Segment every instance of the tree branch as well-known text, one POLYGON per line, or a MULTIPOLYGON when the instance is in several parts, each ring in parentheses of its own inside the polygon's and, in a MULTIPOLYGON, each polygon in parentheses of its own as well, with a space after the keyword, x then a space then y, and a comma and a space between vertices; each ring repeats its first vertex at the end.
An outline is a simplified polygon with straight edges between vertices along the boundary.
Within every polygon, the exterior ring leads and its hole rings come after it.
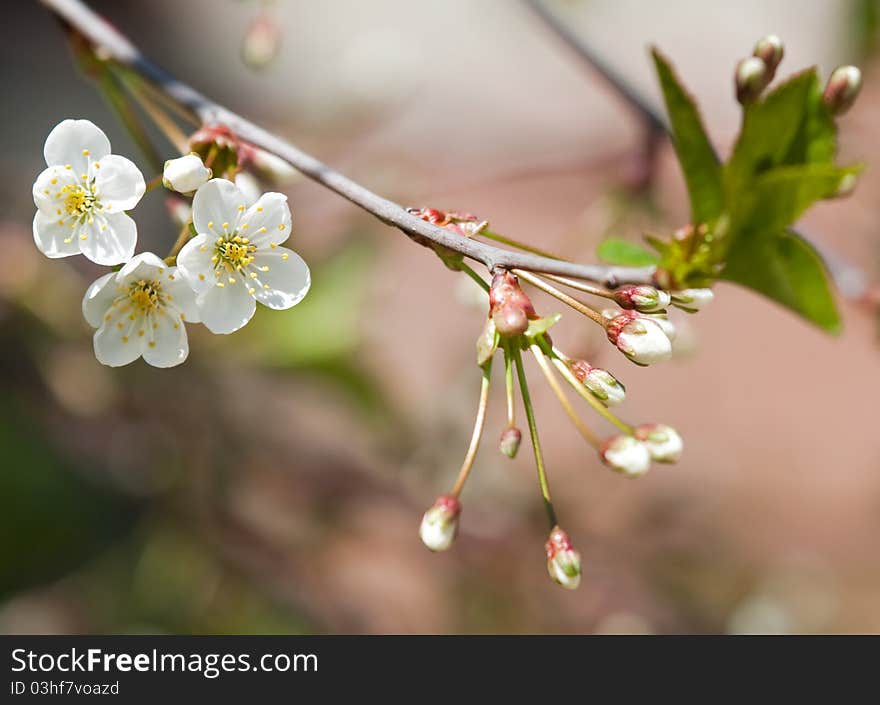
MULTIPOLYGON (((547 6, 545 0, 522 0, 527 8, 582 62, 598 74, 613 90, 619 94, 645 125, 652 137, 657 134, 664 133, 671 138, 668 123, 634 89, 597 55, 584 39, 578 36, 552 11, 547 6)), ((827 246, 799 233, 819 254, 841 294, 849 299, 860 299, 867 294, 869 285, 868 279, 864 272, 827 246)))
POLYGON ((201 123, 207 125, 225 125, 244 141, 283 158, 306 176, 360 207, 388 225, 395 227, 422 244, 426 241, 449 248, 483 264, 490 270, 497 268, 515 268, 601 282, 608 286, 624 283, 649 283, 655 268, 608 267, 590 264, 580 264, 502 249, 470 239, 431 224, 407 212, 405 208, 374 193, 286 141, 209 99, 145 58, 129 40, 80 0, 41 0, 62 22, 87 39, 105 57, 133 70, 151 82, 166 95, 185 108, 201 123))

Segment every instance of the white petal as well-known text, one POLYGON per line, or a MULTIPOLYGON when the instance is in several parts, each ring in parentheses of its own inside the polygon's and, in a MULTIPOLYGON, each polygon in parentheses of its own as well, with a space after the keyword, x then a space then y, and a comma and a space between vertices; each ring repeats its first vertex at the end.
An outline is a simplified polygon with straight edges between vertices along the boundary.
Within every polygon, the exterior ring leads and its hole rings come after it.
POLYGON ((90 285, 85 294, 82 303, 83 316, 90 325, 97 328, 104 324, 106 316, 114 300, 119 294, 116 282, 116 272, 111 272, 99 278, 90 285))
POLYGON ((58 124, 50 133, 46 140, 44 148, 44 157, 48 166, 57 165, 70 165, 76 174, 87 173, 89 161, 97 161, 109 155, 111 150, 110 142, 104 132, 90 121, 67 119, 58 124))
POLYGON ((253 316, 256 306, 256 300, 247 292, 247 287, 241 277, 237 277, 236 284, 227 283, 222 287, 214 285, 198 296, 197 303, 201 320, 208 329, 217 334, 226 334, 234 332, 244 326, 253 316))
POLYGON ((245 197, 233 183, 224 179, 212 179, 198 189, 193 200, 193 223, 197 233, 202 234, 214 232, 218 234, 223 234, 222 223, 229 222, 229 232, 233 230, 242 212, 239 207, 245 204, 245 197))
POLYGON ((130 259, 134 253, 137 237, 137 230, 135 222, 125 213, 120 212, 96 216, 93 223, 83 225, 78 232, 79 247, 83 255, 95 263, 107 266, 117 265, 130 259))
POLYGON ((92 173, 95 179, 95 189, 99 201, 106 212, 111 213, 132 209, 141 199, 145 191, 145 182, 142 174, 136 165, 127 158, 117 155, 108 155, 95 164, 92 173))
POLYGON ((176 308, 178 318, 182 314, 184 320, 189 323, 200 323, 200 317, 196 301, 196 295, 186 279, 177 267, 170 267, 161 275, 162 293, 166 300, 170 303, 169 312, 171 307, 176 308))
POLYGON ((212 235, 202 234, 191 239, 181 250, 176 259, 179 271, 195 292, 200 293, 215 286, 215 280, 213 264, 211 258, 214 252, 212 235))
POLYGON ((288 309, 300 302, 309 290, 310 284, 310 274, 308 266, 297 253, 282 247, 265 251, 257 251, 254 264, 249 270, 268 267, 268 271, 259 271, 251 286, 255 289, 254 295, 260 303, 274 309, 288 309))
POLYGON ((80 241, 76 235, 76 232, 69 227, 69 221, 57 217, 53 218, 38 210, 33 221, 33 234, 35 243, 40 252, 51 258, 59 258, 74 255, 80 253, 80 241))
POLYGON ((98 361, 105 365, 116 367, 128 364, 141 356, 141 349, 136 332, 139 326, 143 325, 143 318, 137 318, 133 321, 124 318, 124 327, 120 329, 115 321, 106 321, 95 334, 93 340, 95 354, 98 361))
POLYGON ((128 260, 124 266, 118 271, 118 280, 121 282, 142 279, 157 279, 170 268, 163 260, 153 253, 149 252, 145 252, 137 255, 128 260))
POLYGON ((141 339, 141 350, 144 360, 151 365, 162 368, 170 367, 180 364, 186 360, 189 350, 187 336, 184 325, 179 316, 179 311, 169 306, 164 315, 153 314, 147 318, 147 328, 146 333, 141 339))
POLYGON ((66 216, 64 200, 60 195, 61 190, 67 185, 76 185, 76 178, 72 171, 56 166, 52 166, 45 169, 37 178, 33 187, 33 196, 35 206, 48 215, 52 215, 58 218, 66 216))
POLYGON ((270 192, 262 195, 253 206, 247 209, 241 220, 242 226, 247 223, 247 228, 242 231, 258 248, 267 247, 271 244, 280 244, 289 238, 291 230, 291 215, 286 196, 280 193, 270 192))

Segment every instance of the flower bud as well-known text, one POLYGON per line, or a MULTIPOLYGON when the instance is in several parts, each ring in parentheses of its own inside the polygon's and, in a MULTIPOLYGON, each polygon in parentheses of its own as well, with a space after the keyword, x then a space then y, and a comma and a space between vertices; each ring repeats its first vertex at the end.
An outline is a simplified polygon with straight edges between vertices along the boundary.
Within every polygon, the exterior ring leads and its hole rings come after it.
POLYGON ((242 59, 250 68, 261 69, 267 66, 277 54, 280 46, 281 33, 272 19, 265 15, 257 17, 246 32, 241 49, 242 59))
POLYGON ((670 304, 670 295, 666 292, 649 285, 627 285, 614 290, 614 301, 623 309, 633 309, 645 313, 651 313, 664 310, 670 304))
POLYGON ((660 327, 669 339, 671 343, 675 341, 677 334, 676 326, 665 316, 661 315, 654 315, 649 318, 660 327))
POLYGON ((581 578, 581 560, 579 552, 573 548, 568 534, 557 525, 551 530, 548 540, 545 545, 548 572, 551 578, 564 588, 572 590, 578 588, 581 578))
POLYGON ((784 55, 784 47, 780 38, 775 35, 767 35, 757 42, 753 51, 753 56, 757 57, 763 60, 767 68, 771 80, 784 55))
POLYGON ((711 289, 703 288, 695 288, 671 292, 672 304, 689 313, 695 313, 703 309, 713 301, 714 295, 711 289))
POLYGON ((634 363, 641 366, 645 366, 666 360, 671 357, 672 347, 669 339, 662 328, 654 320, 640 315, 632 311, 625 311, 608 322, 606 329, 609 340, 634 363))
POLYGON ((646 424, 635 428, 635 437, 647 448, 652 460, 664 463, 673 463, 678 461, 683 451, 683 440, 676 430, 669 426, 661 424, 646 424))
POLYGON ((502 336, 509 337, 523 334, 527 330, 529 319, 538 318, 530 300, 520 287, 516 277, 510 271, 505 270, 494 274, 489 293, 489 310, 497 330, 502 336))
POLYGON ((756 56, 752 56, 742 60, 738 63, 735 72, 735 86, 737 99, 742 105, 746 105, 756 100, 769 83, 772 77, 764 60, 756 56))
POLYGON ((606 370, 593 367, 583 360, 575 360, 568 363, 569 367, 574 375, 593 395, 607 406, 617 406, 624 402, 626 393, 624 385, 606 370))
POLYGON ((651 455, 646 445, 635 438, 627 435, 620 435, 608 439, 602 447, 600 453, 602 460, 612 469, 629 477, 637 477, 643 475, 650 469, 651 455))
POLYGON ((506 456, 512 459, 516 457, 522 437, 521 431, 515 427, 509 427, 501 433, 499 444, 499 450, 506 456))
POLYGON ((199 156, 193 153, 184 156, 166 161, 163 170, 163 184, 165 188, 185 194, 191 194, 208 181, 212 175, 212 170, 206 167, 199 156))
POLYGON ((848 65, 839 67, 832 72, 823 94, 823 100, 833 115, 842 115, 853 105, 862 87, 861 71, 855 66, 848 65))
POLYGON ((422 520, 419 533, 422 541, 431 551, 443 551, 448 549, 455 539, 458 528, 458 521, 461 510, 461 505, 458 499, 451 495, 441 495, 425 513, 422 520))
POLYGON ((202 159, 206 167, 210 168, 215 176, 231 178, 238 170, 240 166, 240 160, 244 155, 245 151, 238 138, 228 127, 221 125, 211 125, 200 128, 190 136, 189 145, 191 150, 202 159))
POLYGON ((477 365, 482 366, 494 355, 497 345, 496 326, 492 318, 488 318, 483 330, 478 338, 476 343, 477 359, 477 365))

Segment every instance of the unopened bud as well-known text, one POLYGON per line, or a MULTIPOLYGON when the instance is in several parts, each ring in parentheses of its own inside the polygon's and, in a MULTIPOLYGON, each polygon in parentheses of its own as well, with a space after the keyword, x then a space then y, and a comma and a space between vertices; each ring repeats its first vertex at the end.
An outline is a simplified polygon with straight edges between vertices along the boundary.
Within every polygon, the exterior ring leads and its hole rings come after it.
POLYGON ((672 304, 681 309, 689 313, 695 313, 701 310, 710 304, 714 300, 714 295, 711 289, 705 288, 694 288, 671 292, 672 304))
POLYGON ((763 60, 767 68, 771 80, 784 55, 784 46, 780 38, 775 35, 767 35, 756 43, 752 55, 763 60))
POLYGON ((608 322, 606 326, 606 330, 609 340, 634 363, 641 366, 645 366, 666 360, 671 357, 672 349, 671 342, 660 325, 650 318, 642 316, 632 311, 624 311, 608 322))
POLYGON ((625 400, 626 393, 624 385, 604 369, 593 367, 583 360, 569 361, 569 367, 574 375, 593 395, 607 406, 618 406, 625 400))
POLYGON ((190 149, 202 159, 206 167, 210 168, 215 176, 231 178, 238 170, 240 165, 239 161, 244 151, 237 136, 228 127, 221 125, 210 125, 199 129, 191 135, 189 143, 190 149))
POLYGON ((842 177, 834 194, 834 198, 842 198, 850 196, 854 191, 858 183, 858 178, 856 174, 848 173, 842 177))
POLYGON ((516 457, 522 438, 522 433, 517 427, 509 427, 501 433, 499 444, 499 450, 506 456, 512 459, 516 457))
POLYGON ((737 100, 744 106, 756 100, 769 83, 771 79, 771 73, 763 59, 753 56, 742 60, 738 63, 735 72, 735 87, 737 100))
POLYGON ((568 534, 557 525, 551 530, 548 540, 545 545, 548 572, 551 578, 564 588, 573 590, 579 586, 581 578, 581 558, 579 552, 573 547, 568 534))
POLYGON ((646 445, 635 438, 627 435, 620 435, 608 439, 602 447, 600 453, 602 460, 612 469, 629 477, 637 477, 643 475, 650 469, 651 455, 646 445))
POLYGON ((670 304, 670 295, 666 292, 649 285, 627 285, 614 290, 614 301, 623 309, 633 309, 645 313, 651 313, 664 310, 670 304))
POLYGON ((664 463, 673 463, 678 461, 683 451, 683 440, 676 430, 669 426, 661 424, 646 424, 635 428, 635 437, 644 444, 653 460, 664 463))
POLYGON ((443 551, 449 549, 457 534, 459 516, 461 512, 461 505, 458 499, 451 495, 441 495, 425 513, 422 520, 419 533, 422 541, 431 551, 443 551))
POLYGON ((164 165, 162 182, 165 188, 184 194, 191 194, 208 181, 212 175, 211 169, 207 168, 198 155, 192 153, 175 159, 167 160, 164 165))
POLYGON ((649 318, 662 329, 671 342, 675 341, 677 334, 676 326, 664 315, 653 315, 649 318))
POLYGON ((241 50, 243 62, 252 68, 261 69, 267 66, 277 54, 280 46, 281 33, 272 19, 265 15, 261 15, 251 24, 244 37, 241 50))
POLYGON ((489 293, 489 310, 499 334, 505 337, 521 335, 527 330, 529 319, 538 318, 530 300, 521 288, 515 276, 507 270, 494 274, 489 293))
POLYGON ((848 65, 839 67, 832 72, 823 94, 823 101, 831 112, 835 115, 842 115, 853 105, 862 87, 862 80, 861 71, 855 66, 848 65))

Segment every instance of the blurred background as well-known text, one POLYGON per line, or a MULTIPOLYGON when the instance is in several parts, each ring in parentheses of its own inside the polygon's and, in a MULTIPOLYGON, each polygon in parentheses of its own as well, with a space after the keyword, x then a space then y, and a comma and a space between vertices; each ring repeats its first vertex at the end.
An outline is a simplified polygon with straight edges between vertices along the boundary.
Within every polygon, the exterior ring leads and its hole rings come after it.
MULTIPOLYGON (((683 316, 677 360, 644 370, 629 363, 585 320, 566 311, 553 337, 565 350, 611 370, 629 387, 625 419, 673 424, 687 440, 684 459, 632 483, 608 472, 570 426, 531 361, 527 362, 559 518, 584 556, 581 589, 567 593, 548 580, 543 549, 547 531, 527 442, 514 462, 494 450, 503 422, 503 383, 493 390, 485 443, 463 497, 462 531, 452 551, 434 556, 416 534, 422 512, 451 485, 467 446, 480 385, 473 346, 486 314, 474 285, 403 236, 303 178, 285 183, 295 217, 292 245, 312 265, 313 289, 304 302, 286 313, 260 308, 248 327, 227 338, 190 325, 190 359, 181 367, 160 371, 140 362, 115 370, 98 365, 80 306, 83 291, 102 271, 82 258, 49 261, 33 247, 31 188, 49 129, 66 117, 89 118, 108 132, 114 148, 154 175, 91 83, 77 72, 60 27, 36 1, 5 7, 0 72, 7 93, 0 118, 0 262, 0 631, 18 633, 449 633, 880 632, 880 435, 876 432, 880 361, 876 325, 880 177, 869 167, 853 197, 820 205, 801 229, 857 266, 840 301, 846 330, 835 339, 748 291, 720 283, 713 306, 697 317, 683 316)), ((491 220, 494 230, 587 262, 603 237, 669 231, 687 220, 686 194, 671 148, 664 142, 653 170, 645 174, 640 121, 597 76, 571 56, 523 4, 504 0, 271 2, 216 0, 129 2, 92 2, 152 58, 207 95, 283 135, 368 187, 405 205, 464 210, 491 220), (259 17, 280 33, 277 55, 259 70, 242 60, 243 43, 259 17)), ((656 106, 661 103, 646 51, 654 43, 668 54, 698 100, 718 149, 727 153, 740 119, 732 88, 732 68, 764 33, 778 33, 787 45, 781 76, 816 63, 826 76, 839 63, 859 63, 867 81, 861 99, 842 122, 841 159, 876 164, 880 155, 880 74, 875 56, 877 4, 860 0, 746 0, 736 3, 571 0, 547 5, 656 106)), ((157 190, 137 210, 141 250, 167 251, 177 235, 157 190)), ((561 307, 535 295, 539 311, 561 307)))

